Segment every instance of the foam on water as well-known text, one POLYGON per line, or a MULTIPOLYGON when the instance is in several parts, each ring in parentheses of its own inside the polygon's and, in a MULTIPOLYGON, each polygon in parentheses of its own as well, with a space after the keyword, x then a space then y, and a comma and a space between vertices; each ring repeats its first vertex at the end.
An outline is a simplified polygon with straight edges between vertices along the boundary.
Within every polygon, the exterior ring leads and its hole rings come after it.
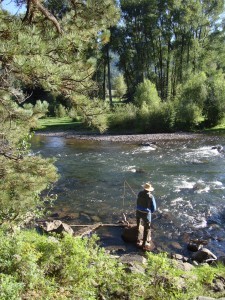
POLYGON ((184 152, 184 157, 188 159, 195 159, 196 161, 196 158, 208 158, 216 156, 220 156, 220 154, 217 149, 212 149, 212 147, 210 146, 206 146, 195 149, 192 149, 189 151, 185 153, 184 152))
POLYGON ((149 146, 142 146, 132 152, 132 154, 138 154, 136 153, 147 152, 154 151, 157 149, 155 147, 149 146))

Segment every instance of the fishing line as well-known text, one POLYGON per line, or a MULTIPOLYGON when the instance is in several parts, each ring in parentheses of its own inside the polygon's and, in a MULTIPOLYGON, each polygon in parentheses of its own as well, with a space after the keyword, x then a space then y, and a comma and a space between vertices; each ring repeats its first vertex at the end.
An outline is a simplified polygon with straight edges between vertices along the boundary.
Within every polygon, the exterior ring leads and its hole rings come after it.
POLYGON ((136 198, 136 194, 132 188, 126 180, 124 180, 124 184, 123 195, 123 208, 124 206, 125 200, 126 188, 126 184, 128 186, 130 190, 134 195, 136 198))

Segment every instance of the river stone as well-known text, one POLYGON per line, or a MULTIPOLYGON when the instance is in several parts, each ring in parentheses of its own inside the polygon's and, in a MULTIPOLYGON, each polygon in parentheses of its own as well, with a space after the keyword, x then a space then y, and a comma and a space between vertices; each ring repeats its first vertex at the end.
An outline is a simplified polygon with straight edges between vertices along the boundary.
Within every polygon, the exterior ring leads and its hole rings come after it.
POLYGON ((126 254, 124 255, 122 255, 119 260, 120 260, 122 264, 126 265, 125 270, 128 273, 140 273, 144 274, 145 272, 145 268, 147 264, 147 259, 144 257, 143 256, 134 254, 135 255, 126 254))
POLYGON ((176 263, 176 267, 181 270, 186 271, 184 272, 191 271, 194 267, 194 266, 187 262, 182 262, 181 260, 177 260, 176 263))
POLYGON ((67 233, 71 235, 74 233, 72 228, 67 224, 62 222, 63 221, 57 220, 55 220, 51 222, 44 222, 44 224, 39 227, 45 232, 48 233, 59 233, 57 234, 67 233))
POLYGON ((203 248, 199 250, 192 255, 192 259, 200 263, 203 263, 204 262, 216 260, 217 258, 211 251, 206 248, 203 248))
POLYGON ((187 246, 187 248, 189 251, 196 252, 202 248, 203 246, 200 244, 190 242, 187 246))
MULTIPOLYGON (((131 225, 133 226, 125 227, 122 234, 123 241, 124 240, 126 242, 135 242, 136 244, 137 238, 138 230, 136 225, 131 225)), ((142 232, 143 234, 144 229, 145 228, 141 225, 140 229, 142 232)))
POLYGON ((100 216, 93 215, 95 216, 91 216, 91 219, 95 222, 100 222, 102 220, 98 217, 100 216))
POLYGON ((182 246, 177 242, 171 242, 171 246, 175 249, 180 250, 182 249, 182 246))

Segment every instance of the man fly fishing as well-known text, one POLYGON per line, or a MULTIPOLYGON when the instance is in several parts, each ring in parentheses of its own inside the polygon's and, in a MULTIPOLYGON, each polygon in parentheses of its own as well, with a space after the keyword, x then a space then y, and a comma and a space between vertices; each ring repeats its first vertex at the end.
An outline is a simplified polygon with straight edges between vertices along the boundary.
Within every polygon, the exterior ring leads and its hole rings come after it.
POLYGON ((151 193, 154 189, 150 183, 145 183, 143 187, 145 189, 141 191, 140 191, 137 198, 136 216, 138 233, 137 236, 137 246, 143 248, 143 250, 150 250, 151 234, 150 228, 151 224, 151 215, 156 209, 156 202, 154 197, 151 193), (141 230, 141 226, 140 226, 143 221, 144 231, 141 230))

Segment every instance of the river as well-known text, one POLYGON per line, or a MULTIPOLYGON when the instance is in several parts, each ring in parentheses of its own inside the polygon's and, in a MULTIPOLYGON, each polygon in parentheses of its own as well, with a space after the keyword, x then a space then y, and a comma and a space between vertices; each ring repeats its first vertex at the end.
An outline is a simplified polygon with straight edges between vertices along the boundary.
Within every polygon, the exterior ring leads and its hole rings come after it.
MULTIPOLYGON (((155 145, 145 146, 134 142, 130 143, 82 140, 62 137, 35 135, 32 141, 32 150, 34 154, 40 154, 45 157, 56 157, 56 164, 60 177, 52 192, 59 196, 55 203, 53 212, 57 212, 59 216, 66 219, 68 224, 92 224, 96 222, 115 223, 122 218, 124 212, 131 223, 135 222, 135 210, 136 194, 141 190, 144 183, 150 181, 155 188, 154 193, 157 203, 158 211, 153 215, 152 230, 153 240, 159 250, 187 254, 186 246, 190 238, 198 238, 207 240, 207 247, 219 256, 225 255, 225 167, 224 163, 225 154, 213 148, 217 145, 222 145, 225 149, 225 136, 208 136, 204 138, 174 141, 157 141, 155 145)), ((103 245, 109 248, 116 245, 124 250, 132 249, 132 245, 128 245, 122 241, 118 230, 103 229, 99 230, 103 245)))

